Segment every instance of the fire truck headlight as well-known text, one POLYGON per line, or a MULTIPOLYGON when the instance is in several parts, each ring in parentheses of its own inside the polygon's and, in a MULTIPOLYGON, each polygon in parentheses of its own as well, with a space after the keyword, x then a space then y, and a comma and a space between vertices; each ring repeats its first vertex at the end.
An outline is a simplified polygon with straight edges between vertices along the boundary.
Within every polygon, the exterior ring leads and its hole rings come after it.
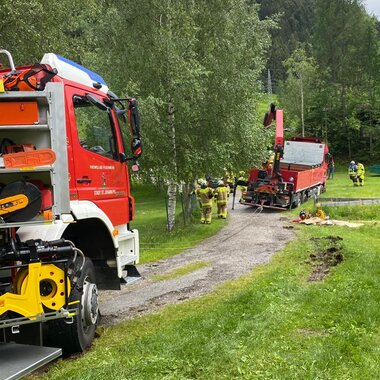
POLYGON ((292 177, 290 177, 289 180, 289 182, 294 182, 294 178, 292 177))

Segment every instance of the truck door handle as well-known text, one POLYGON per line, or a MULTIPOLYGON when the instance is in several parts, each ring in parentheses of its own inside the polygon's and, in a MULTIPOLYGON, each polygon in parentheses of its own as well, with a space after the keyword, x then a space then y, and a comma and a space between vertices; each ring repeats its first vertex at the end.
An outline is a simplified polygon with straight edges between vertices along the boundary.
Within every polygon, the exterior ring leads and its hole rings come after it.
POLYGON ((84 178, 79 178, 77 179, 77 183, 81 183, 79 184, 86 183, 91 183, 92 181, 91 179, 87 177, 82 177, 84 178))

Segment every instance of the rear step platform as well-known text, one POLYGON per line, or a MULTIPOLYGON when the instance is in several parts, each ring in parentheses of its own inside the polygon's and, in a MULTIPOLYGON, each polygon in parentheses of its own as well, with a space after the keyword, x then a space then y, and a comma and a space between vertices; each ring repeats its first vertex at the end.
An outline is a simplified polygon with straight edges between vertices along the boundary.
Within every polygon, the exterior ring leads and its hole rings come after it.
POLYGON ((56 348, 10 343, 0 343, 0 380, 11 380, 18 379, 43 366, 62 355, 62 351, 60 348, 56 348))
POLYGON ((141 276, 137 269, 134 265, 127 265, 126 264, 125 269, 123 272, 123 276, 121 279, 121 283, 129 285, 141 279, 141 276))

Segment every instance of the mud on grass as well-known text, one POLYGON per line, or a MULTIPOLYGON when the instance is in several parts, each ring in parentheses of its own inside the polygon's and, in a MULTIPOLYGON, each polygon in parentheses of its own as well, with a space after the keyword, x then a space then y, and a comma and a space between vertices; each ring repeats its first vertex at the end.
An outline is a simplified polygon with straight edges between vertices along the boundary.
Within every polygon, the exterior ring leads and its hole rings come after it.
POLYGON ((344 258, 343 251, 343 238, 339 236, 328 236, 324 237, 314 237, 309 240, 314 244, 314 252, 310 254, 310 258, 307 262, 312 266, 312 271, 307 281, 312 282, 322 281, 330 272, 330 268, 335 266, 342 262, 344 258))

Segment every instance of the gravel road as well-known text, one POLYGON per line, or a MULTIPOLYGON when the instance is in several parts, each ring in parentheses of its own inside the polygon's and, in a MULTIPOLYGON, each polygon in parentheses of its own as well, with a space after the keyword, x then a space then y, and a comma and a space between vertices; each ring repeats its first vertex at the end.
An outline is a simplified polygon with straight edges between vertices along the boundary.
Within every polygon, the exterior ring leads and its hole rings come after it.
POLYGON ((121 291, 100 291, 100 305, 102 316, 102 325, 110 325, 136 316, 154 311, 166 305, 183 302, 187 299, 203 295, 213 290, 220 284, 228 280, 236 279, 249 272, 257 265, 268 262, 273 254, 282 248, 294 235, 283 213, 270 210, 265 210, 260 214, 255 213, 253 208, 236 204, 234 210, 230 209, 232 200, 230 198, 228 224, 217 234, 196 246, 170 258, 151 263, 137 266, 142 278, 134 284, 124 285, 121 291), (156 281, 151 278, 156 275, 161 275, 194 262, 208 262, 210 264, 185 275, 171 279, 156 281))

